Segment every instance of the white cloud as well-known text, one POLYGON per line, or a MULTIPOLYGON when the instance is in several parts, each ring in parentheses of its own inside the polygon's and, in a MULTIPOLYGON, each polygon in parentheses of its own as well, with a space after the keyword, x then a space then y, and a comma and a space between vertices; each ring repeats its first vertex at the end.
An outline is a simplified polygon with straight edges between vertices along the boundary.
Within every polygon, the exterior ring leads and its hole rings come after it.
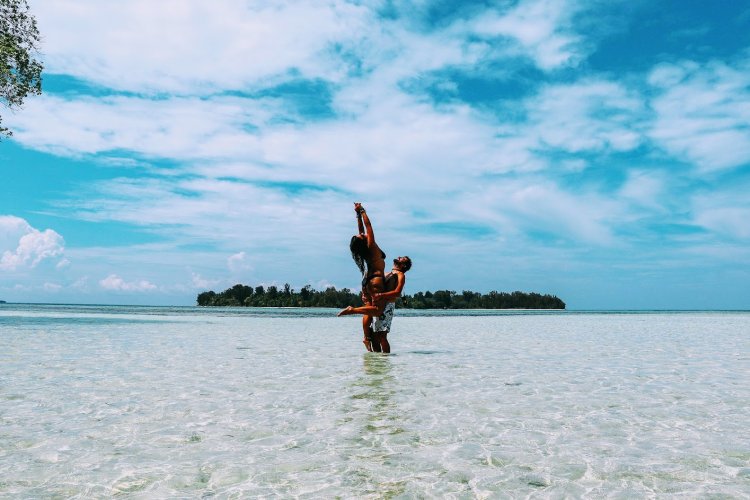
POLYGON ((504 36, 513 38, 528 55, 532 57, 540 68, 548 70, 576 62, 581 55, 581 39, 573 32, 571 19, 575 11, 575 4, 566 0, 526 0, 518 3, 512 10, 502 13, 490 14, 484 13, 473 21, 472 31, 481 36, 504 36))
POLYGON ((49 292, 56 292, 60 291, 63 287, 60 285, 55 283, 45 282, 43 286, 44 291, 49 292))
POLYGON ((158 289, 155 285, 146 280, 127 282, 115 274, 112 274, 107 277, 99 281, 101 287, 106 290, 115 291, 138 292, 150 291, 158 289))
POLYGON ((744 239, 750 239, 750 207, 718 207, 716 208, 710 208, 700 211, 695 218, 696 223, 718 233, 732 236, 732 237, 744 239))
POLYGON ((238 89, 287 73, 292 68, 305 78, 322 77, 335 80, 347 69, 331 50, 332 45, 359 38, 359 34, 375 23, 370 22, 372 14, 368 9, 345 2, 251 2, 235 0, 208 3, 196 0, 105 2, 94 0, 50 0, 35 3, 34 10, 45 38, 44 50, 47 72, 69 74, 115 89, 142 91, 193 92, 197 90, 238 89))
POLYGON ((69 286, 73 289, 83 291, 88 289, 88 276, 84 276, 80 278, 79 278, 69 286))
POLYGON ((533 125, 532 135, 537 133, 539 144, 572 152, 591 151, 627 151, 636 148, 643 139, 638 131, 644 107, 642 98, 618 83, 600 80, 577 82, 573 84, 548 86, 537 96, 529 100, 529 120, 533 125))
POLYGON ((54 96, 42 96, 27 103, 23 112, 10 116, 8 121, 16 133, 16 139, 30 146, 60 154, 76 155, 121 150, 138 151, 141 155, 174 158, 232 158, 257 151, 255 136, 244 131, 246 127, 263 127, 273 118, 287 115, 279 102, 272 99, 215 98, 206 100, 194 98, 173 98, 155 101, 136 97, 119 97, 66 99, 54 96))
POLYGON ((650 132, 651 137, 671 154, 696 164, 700 171, 708 172, 732 169, 750 163, 750 92, 750 60, 744 60, 732 65, 717 61, 701 65, 691 62, 660 66, 654 69, 649 80, 658 93, 651 104, 656 112, 656 119, 650 132))
POLYGON ((191 283, 193 289, 201 289, 203 290, 211 288, 215 286, 221 282, 221 280, 212 280, 203 278, 201 275, 193 272, 191 275, 191 283))
POLYGON ((248 261, 245 251, 234 254, 227 258, 227 266, 231 271, 235 272, 252 269, 252 265, 248 261))
POLYGON ((168 92, 182 95, 267 86, 290 76, 342 83, 353 73, 386 66, 401 74, 405 70, 416 73, 448 64, 470 64, 478 58, 496 59, 526 54, 541 68, 546 70, 577 62, 582 52, 581 36, 576 34, 572 18, 580 9, 579 3, 566 0, 524 0, 508 10, 497 7, 483 11, 473 19, 430 32, 412 30, 410 14, 406 13, 404 18, 385 21, 378 15, 379 4, 356 4, 336 0, 325 2, 282 1, 272 3, 253 1, 229 0, 209 4, 195 0, 104 2, 93 0, 48 0, 35 3, 34 8, 44 39, 45 69, 51 73, 68 74, 109 88, 140 92, 168 92), (510 46, 491 46, 478 38, 490 39, 505 38, 513 42, 510 46))
POLYGON ((0 241, 7 250, 3 251, 0 261, 0 270, 13 271, 23 267, 34 268, 43 260, 61 256, 64 251, 64 241, 61 235, 51 229, 40 231, 29 225, 24 219, 12 216, 0 216, 0 241))
POLYGON ((496 185, 485 191, 483 198, 471 198, 475 205, 486 205, 497 212, 507 214, 505 230, 526 232, 530 230, 544 231, 555 235, 562 240, 578 240, 604 246, 614 245, 616 241, 612 232, 612 223, 621 217, 622 207, 604 196, 593 193, 575 195, 565 191, 553 183, 542 179, 535 181, 529 179, 522 181, 514 181, 496 185))
POLYGON ((305 46, 300 56, 310 68, 337 56, 327 49, 340 41, 366 69, 360 77, 336 80, 335 72, 324 77, 338 84, 332 106, 343 115, 338 121, 288 125, 289 110, 279 100, 231 97, 146 99, 142 97, 66 98, 47 96, 29 101, 24 112, 12 118, 17 140, 33 147, 70 155, 124 150, 151 157, 200 162, 208 177, 227 163, 249 180, 313 182, 359 193, 391 187, 395 175, 414 186, 448 189, 455 183, 455 170, 460 168, 464 177, 484 172, 530 171, 547 167, 547 161, 536 153, 547 146, 576 151, 596 149, 628 150, 638 145, 639 135, 628 129, 637 103, 622 87, 607 82, 551 87, 527 103, 531 124, 499 123, 464 106, 434 108, 398 88, 402 80, 432 70, 510 55, 483 42, 467 42, 467 35, 509 36, 534 53, 544 67, 559 65, 573 57, 570 18, 578 7, 564 0, 536 0, 521 2, 510 10, 459 22, 434 32, 410 32, 407 21, 371 22, 375 11, 340 3, 311 6, 289 2, 268 9, 234 1, 208 7, 198 2, 167 3, 133 2, 122 4, 66 2, 41 4, 39 16, 49 24, 52 68, 118 88, 155 88, 167 92, 202 81, 218 88, 235 89, 249 85, 248 80, 299 68, 296 57, 286 57, 285 47, 305 46), (262 21, 281 27, 305 19, 298 37, 273 33, 256 64, 281 65, 268 72, 231 61, 241 75, 217 69, 214 43, 228 53, 247 49, 245 38, 253 38, 262 21), (194 34, 189 43, 199 52, 184 60, 172 49, 188 33, 194 34), (90 44, 91 32, 71 29, 61 18, 102 31, 99 44, 90 44), (222 33, 205 48, 195 42, 217 29, 222 33), (367 183, 349 173, 352 167, 368 172, 367 183), (87 20, 107 18, 109 25, 87 20), (137 50, 140 44, 148 44, 152 50, 137 50), (317 24, 308 21, 319 17, 327 21, 317 24), (170 17, 166 27, 158 20, 170 17), (265 48, 278 46, 280 54, 265 48))
POLYGON ((645 170, 631 170, 628 174, 626 181, 619 191, 620 196, 640 206, 658 210, 664 206, 662 198, 666 183, 662 176, 658 173, 652 172, 645 170))
MULTIPOLYGON (((358 116, 337 121, 299 125, 268 125, 263 132, 243 138, 248 146, 242 155, 217 146, 242 135, 230 125, 217 127, 228 137, 194 149, 168 146, 160 155, 185 154, 195 162, 186 167, 189 178, 116 179, 93 185, 94 193, 78 193, 83 198, 64 208, 90 220, 114 220, 145 226, 176 225, 173 237, 222 243, 232 242, 260 256, 271 241, 282 248, 299 248, 303 241, 315 240, 322 248, 331 243, 331 220, 347 221, 350 201, 355 198, 376 203, 382 200, 372 193, 387 192, 390 199, 402 200, 388 208, 398 226, 409 225, 404 216, 416 208, 433 214, 454 212, 454 208, 435 199, 435 194, 450 205, 470 204, 474 196, 484 196, 495 183, 482 180, 485 173, 538 171, 549 167, 546 150, 564 147, 573 152, 625 150, 638 144, 638 135, 628 132, 643 105, 622 87, 606 81, 586 81, 576 85, 551 86, 526 102, 530 122, 499 126, 465 105, 437 109, 403 93, 383 91, 383 101, 358 116), (335 189, 304 189, 306 183, 335 189), (229 161, 221 160, 221 154, 237 155, 229 161)), ((527 231, 539 229, 564 232, 566 237, 583 234, 587 240, 609 241, 608 231, 595 219, 570 232, 564 225, 549 226, 544 218, 526 217, 527 231)), ((561 169, 581 171, 586 165, 580 159, 563 162, 561 169)), ((573 204, 577 196, 556 187, 557 199, 573 204)), ((238 256, 226 263, 232 271, 238 271, 243 264, 238 256)), ((456 220, 473 220, 472 210, 455 214, 456 220)), ((170 119, 154 126, 169 131, 170 119)), ((163 142, 189 143, 190 139, 178 138, 163 142)), ((534 184, 517 183, 518 190, 534 184)), ((487 219, 492 224, 499 224, 497 218, 487 219)), ((153 154, 161 144, 155 140, 153 154)), ((180 135, 183 129, 166 133, 180 135)))
POLYGON ((750 183, 746 181, 738 181, 727 187, 713 190, 695 195, 692 200, 692 208, 694 223, 718 235, 730 240, 750 240, 750 199, 747 195, 750 190, 750 183))

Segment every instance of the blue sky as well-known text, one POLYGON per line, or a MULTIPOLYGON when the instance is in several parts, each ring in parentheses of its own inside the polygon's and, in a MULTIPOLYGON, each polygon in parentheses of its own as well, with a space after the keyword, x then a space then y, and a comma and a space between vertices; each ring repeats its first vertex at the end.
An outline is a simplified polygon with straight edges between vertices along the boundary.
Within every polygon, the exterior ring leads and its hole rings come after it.
POLYGON ((574 0, 360 2, 128 1, 29 0, 43 36, 44 92, 16 112, 0 111, 16 135, 0 143, 0 299, 11 301, 193 305, 197 292, 235 284, 357 287, 359 279, 346 247, 356 227, 351 203, 360 200, 369 209, 379 242, 390 257, 407 254, 415 261, 405 290, 534 291, 559 295, 573 309, 725 309, 750 308, 750 5, 745 2, 574 0))

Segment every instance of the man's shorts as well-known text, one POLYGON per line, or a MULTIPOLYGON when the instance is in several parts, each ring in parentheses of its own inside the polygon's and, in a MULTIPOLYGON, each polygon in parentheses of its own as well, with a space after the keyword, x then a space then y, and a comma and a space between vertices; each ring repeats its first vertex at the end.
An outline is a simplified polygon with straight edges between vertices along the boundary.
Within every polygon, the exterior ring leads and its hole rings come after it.
POLYGON ((395 309, 395 303, 389 302, 386 306, 382 315, 376 317, 373 326, 373 331, 380 333, 388 333, 390 330, 393 317, 395 309))

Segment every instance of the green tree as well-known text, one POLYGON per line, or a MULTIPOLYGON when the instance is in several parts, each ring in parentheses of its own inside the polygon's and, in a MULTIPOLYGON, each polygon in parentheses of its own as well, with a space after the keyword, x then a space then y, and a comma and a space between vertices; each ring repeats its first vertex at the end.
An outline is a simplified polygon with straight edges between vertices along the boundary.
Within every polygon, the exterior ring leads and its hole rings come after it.
POLYGON ((208 292, 203 292, 198 295, 197 300, 197 304, 200 306, 210 306, 214 304, 216 297, 216 293, 213 291, 206 291, 208 292))
MULTIPOLYGON (((200 293, 197 297, 197 304, 201 306, 226 306, 271 307, 291 306, 308 307, 325 307, 340 308, 361 305, 361 298, 359 293, 346 288, 339 290, 331 286, 322 291, 317 291, 307 284, 297 293, 288 283, 281 289, 275 286, 270 286, 266 289, 262 286, 252 287, 247 285, 237 284, 219 293, 208 291, 200 293)), ((555 296, 517 291, 511 293, 492 291, 486 294, 464 290, 460 295, 451 290, 439 290, 433 293, 429 291, 416 293, 412 296, 405 294, 397 300, 397 308, 426 309, 474 309, 478 308, 495 309, 521 308, 532 309, 565 309, 565 303, 555 296)))
MULTIPOLYGON (((20 107, 26 97, 30 94, 41 94, 42 79, 41 75, 43 67, 41 62, 37 60, 40 37, 35 19, 31 14, 26 0, 0 0, 0 103, 11 110, 20 107)), ((2 126, 2 121, 0 116, 0 139, 4 135, 9 136, 13 134, 10 130, 2 126)))

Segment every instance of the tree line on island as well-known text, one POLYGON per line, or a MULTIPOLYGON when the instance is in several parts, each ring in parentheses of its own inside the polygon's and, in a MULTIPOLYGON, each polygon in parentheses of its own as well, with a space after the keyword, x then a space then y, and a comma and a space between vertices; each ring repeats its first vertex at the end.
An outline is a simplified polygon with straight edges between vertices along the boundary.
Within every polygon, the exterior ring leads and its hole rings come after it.
MULTIPOLYGON (((267 287, 259 286, 253 287, 241 284, 237 284, 221 292, 208 291, 197 294, 197 306, 295 307, 317 307, 340 308, 361 305, 362 301, 360 295, 347 288, 339 290, 331 286, 322 291, 318 291, 307 285, 299 291, 295 291, 288 283, 281 288, 272 285, 267 287)), ((557 297, 552 295, 516 291, 511 293, 492 291, 486 294, 469 291, 458 292, 447 290, 419 292, 412 295, 405 294, 397 300, 396 306, 400 308, 419 309, 565 309, 565 303, 557 297)))

